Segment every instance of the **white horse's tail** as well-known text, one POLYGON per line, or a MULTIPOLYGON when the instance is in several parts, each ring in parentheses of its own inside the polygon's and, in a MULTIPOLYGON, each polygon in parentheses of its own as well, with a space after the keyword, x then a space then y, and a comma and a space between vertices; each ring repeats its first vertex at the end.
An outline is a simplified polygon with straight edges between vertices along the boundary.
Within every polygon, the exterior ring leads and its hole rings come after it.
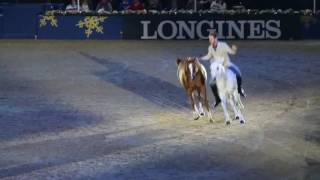
POLYGON ((234 101, 236 106, 240 108, 238 109, 244 109, 244 106, 241 100, 241 98, 238 92, 236 91, 235 90, 233 97, 234 97, 234 101))
POLYGON ((207 79, 207 73, 205 67, 201 64, 199 62, 200 68, 200 69, 205 79, 206 81, 207 79))

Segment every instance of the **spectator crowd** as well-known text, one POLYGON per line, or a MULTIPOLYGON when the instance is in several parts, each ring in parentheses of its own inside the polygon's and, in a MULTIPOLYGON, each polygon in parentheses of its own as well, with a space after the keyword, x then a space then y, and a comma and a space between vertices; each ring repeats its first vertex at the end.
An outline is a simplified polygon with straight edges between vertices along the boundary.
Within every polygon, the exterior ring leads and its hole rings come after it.
MULTIPOLYGON (((80 0, 80 10, 87 12, 92 11, 103 12, 107 12, 127 10, 137 11, 142 10, 167 10, 190 9, 194 9, 194 0, 80 0)), ((224 0, 196 0, 196 6, 198 10, 223 10, 227 8, 227 6, 224 0)), ((67 0, 66 7, 66 11, 77 11, 77 0, 67 0)))

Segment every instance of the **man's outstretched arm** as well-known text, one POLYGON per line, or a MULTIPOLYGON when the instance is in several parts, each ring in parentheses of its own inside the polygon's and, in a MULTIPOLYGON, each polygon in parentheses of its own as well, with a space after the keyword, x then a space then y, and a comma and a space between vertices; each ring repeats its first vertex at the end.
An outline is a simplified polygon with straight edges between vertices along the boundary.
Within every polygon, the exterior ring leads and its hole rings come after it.
POLYGON ((207 55, 204 56, 199 59, 202 60, 206 61, 211 59, 212 57, 210 50, 210 48, 208 48, 208 52, 207 55))

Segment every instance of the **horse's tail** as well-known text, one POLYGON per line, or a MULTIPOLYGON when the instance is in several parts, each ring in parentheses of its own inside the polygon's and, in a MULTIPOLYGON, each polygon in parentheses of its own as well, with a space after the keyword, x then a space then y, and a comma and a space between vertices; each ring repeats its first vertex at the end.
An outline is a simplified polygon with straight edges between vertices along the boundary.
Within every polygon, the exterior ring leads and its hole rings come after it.
POLYGON ((183 79, 185 75, 185 68, 183 66, 185 65, 181 63, 178 65, 177 72, 177 76, 179 81, 182 86, 184 86, 183 79))
POLYGON ((234 96, 234 101, 236 105, 237 106, 241 109, 244 109, 244 106, 241 100, 241 98, 238 92, 236 91, 235 90, 234 94, 233 98, 234 96))
POLYGON ((203 75, 205 79, 206 82, 207 79, 207 73, 205 67, 201 64, 199 63, 200 68, 201 72, 203 75))

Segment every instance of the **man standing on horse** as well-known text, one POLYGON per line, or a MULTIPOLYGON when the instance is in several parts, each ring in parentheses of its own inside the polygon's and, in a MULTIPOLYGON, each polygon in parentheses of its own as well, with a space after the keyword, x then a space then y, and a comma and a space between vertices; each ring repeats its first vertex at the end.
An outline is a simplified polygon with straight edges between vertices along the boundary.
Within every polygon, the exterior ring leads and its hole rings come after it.
MULTIPOLYGON (((238 89, 239 94, 244 97, 245 97, 245 95, 244 91, 241 86, 242 86, 242 82, 241 73, 238 67, 232 63, 231 62, 229 56, 229 54, 234 55, 237 51, 237 47, 234 45, 231 46, 231 49, 227 43, 219 41, 218 40, 216 32, 211 32, 209 35, 209 42, 208 53, 207 55, 200 58, 202 60, 210 60, 211 65, 214 63, 217 63, 217 61, 222 61, 222 63, 225 67, 230 69, 231 70, 236 74, 238 89)), ((212 81, 210 82, 210 86, 215 97, 216 101, 214 107, 216 107, 221 101, 218 91, 215 77, 212 77, 212 81)), ((211 68, 212 66, 210 66, 211 70, 212 73, 216 70, 211 68)))

